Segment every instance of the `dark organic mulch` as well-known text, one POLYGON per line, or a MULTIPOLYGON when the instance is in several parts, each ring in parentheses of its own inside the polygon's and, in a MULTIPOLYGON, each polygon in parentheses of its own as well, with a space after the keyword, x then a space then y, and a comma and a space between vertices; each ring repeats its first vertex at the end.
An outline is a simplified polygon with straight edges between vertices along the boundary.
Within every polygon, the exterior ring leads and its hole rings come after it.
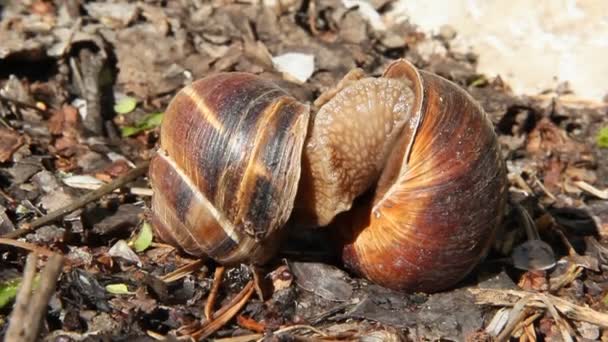
MULTIPOLYGON (((406 58, 420 68, 433 71, 464 87, 480 102, 495 125, 508 167, 512 199, 530 212, 542 239, 551 246, 559 263, 545 271, 521 271, 511 265, 512 250, 527 238, 515 211, 506 212, 503 229, 487 259, 456 289, 432 295, 399 293, 374 285, 342 270, 323 243, 323 231, 290 240, 280 257, 262 270, 273 289, 265 302, 254 296, 237 316, 212 337, 250 335, 252 339, 289 340, 298 337, 318 338, 322 333, 337 339, 402 340, 411 339, 486 340, 501 333, 510 316, 498 299, 488 302, 468 289, 478 287, 551 294, 572 304, 602 312, 608 310, 608 202, 592 189, 608 188, 608 150, 597 147, 594 136, 605 122, 607 107, 573 100, 558 90, 549 90, 545 96, 514 96, 500 78, 490 80, 475 72, 475 56, 457 54, 450 50, 451 35, 426 36, 407 23, 387 23, 387 30, 375 30, 356 8, 347 8, 338 0, 305 0, 277 1, 281 6, 252 4, 248 1, 96 1, 14 1, 0 11, 0 234, 7 234, 33 219, 70 203, 100 185, 112 181, 152 154, 159 136, 156 119, 179 88, 214 71, 248 71, 273 79, 303 101, 312 101, 356 66, 376 75, 394 58, 406 58), (275 70, 272 57, 290 52, 314 55, 314 74, 303 84, 275 70), (112 107, 127 96, 137 100, 136 108, 128 114, 117 114, 112 107)), ((143 178, 52 223, 27 234, 23 241, 66 256, 63 272, 43 323, 42 334, 47 341, 114 340, 144 340, 178 332, 203 320, 203 307, 210 289, 215 265, 210 261, 177 281, 164 282, 162 276, 193 260, 158 241, 139 253, 131 242, 143 227, 150 196, 147 179, 143 178)), ((520 312, 521 325, 512 327, 513 336, 554 340, 565 333, 589 339, 608 339, 607 326, 571 317, 558 306, 562 315, 555 318, 549 310, 529 308, 520 312)), ((20 277, 27 251, 1 244, 0 285, 20 277)), ((252 277, 245 266, 229 269, 221 287, 218 308, 229 301, 252 277)), ((0 308, 0 335, 6 331, 12 304, 0 308)), ((371 1, 381 15, 391 10, 391 1, 371 1)))

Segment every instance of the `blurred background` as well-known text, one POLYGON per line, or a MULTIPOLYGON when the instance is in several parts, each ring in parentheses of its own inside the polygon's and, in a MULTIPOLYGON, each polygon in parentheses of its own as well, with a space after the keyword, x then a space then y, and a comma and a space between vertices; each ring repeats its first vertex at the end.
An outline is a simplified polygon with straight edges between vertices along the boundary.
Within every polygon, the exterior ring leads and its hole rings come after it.
POLYGON ((539 1, 516 0, 506 1, 455 0, 451 1, 437 0, 418 1, 400 0, 394 4, 394 9, 385 17, 389 21, 400 21, 407 20, 425 32, 433 34, 455 34, 451 44, 452 51, 471 52, 478 54, 478 72, 490 75, 499 75, 519 94, 535 94, 558 87, 568 87, 579 97, 600 101, 605 100, 608 93, 608 15, 608 2, 604 0, 587 0, 583 1, 569 0, 539 1))

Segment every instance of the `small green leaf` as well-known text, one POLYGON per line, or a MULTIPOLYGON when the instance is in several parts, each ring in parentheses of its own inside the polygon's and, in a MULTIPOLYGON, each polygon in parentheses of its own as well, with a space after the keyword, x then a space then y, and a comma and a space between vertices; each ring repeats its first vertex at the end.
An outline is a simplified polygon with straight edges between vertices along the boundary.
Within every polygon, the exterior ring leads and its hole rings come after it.
POLYGON ((151 226, 148 222, 144 222, 141 229, 135 238, 132 242, 133 249, 137 252, 142 252, 148 248, 151 244, 153 239, 153 234, 151 226))
MULTIPOLYGON (((2 308, 12 301, 16 296, 20 287, 22 282, 22 278, 12 278, 0 283, 0 309, 2 308)), ((33 280, 32 289, 36 289, 39 283, 40 274, 37 274, 33 280)))
POLYGON ((608 148, 608 126, 600 129, 597 135, 596 141, 597 139, 597 145, 601 148, 608 148))
POLYGON ((119 114, 126 114, 132 112, 136 107, 137 103, 136 99, 135 99, 131 97, 125 97, 120 100, 116 103, 114 107, 114 111, 119 114))
POLYGON ((27 207, 21 204, 19 204, 16 209, 16 213, 20 215, 24 215, 30 212, 31 210, 27 207))
POLYGON ((137 134, 144 131, 160 126, 165 113, 160 112, 158 113, 152 113, 147 115, 140 121, 134 126, 130 126, 122 127, 121 130, 123 137, 126 137, 137 134))
POLYGON ((16 296, 20 285, 22 280, 20 277, 15 279, 11 279, 4 282, 0 284, 0 308, 2 308, 12 301, 16 296))
POLYGON ((129 126, 124 126, 126 127, 121 127, 121 133, 123 137, 128 137, 136 134, 140 132, 142 130, 137 127, 129 126))
POLYGON ((470 83, 470 86, 473 87, 477 87, 485 85, 487 82, 488 81, 484 75, 480 75, 470 83))
POLYGON ((121 294, 131 294, 131 293, 128 289, 127 285, 123 283, 119 283, 115 284, 109 284, 105 286, 107 292, 114 294, 120 295, 121 294))
POLYGON ((164 113, 160 112, 159 113, 155 113, 151 114, 147 117, 146 124, 149 128, 152 128, 160 126, 161 123, 164 116, 164 113))

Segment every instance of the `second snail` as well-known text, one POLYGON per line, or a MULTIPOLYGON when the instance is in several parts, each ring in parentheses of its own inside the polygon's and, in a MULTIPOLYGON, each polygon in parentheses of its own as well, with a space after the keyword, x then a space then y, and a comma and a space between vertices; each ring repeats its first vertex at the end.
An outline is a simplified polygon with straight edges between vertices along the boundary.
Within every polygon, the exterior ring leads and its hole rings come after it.
POLYGON ((159 237, 193 255, 210 258, 226 266, 242 263, 263 264, 276 254, 287 229, 287 220, 318 229, 331 229, 340 233, 342 261, 348 269, 380 285, 398 290, 436 292, 455 286, 484 258, 493 240, 505 207, 507 191, 506 169, 492 124, 478 103, 462 88, 439 76, 416 68, 407 61, 401 59, 390 63, 379 77, 367 75, 360 69, 352 70, 332 89, 323 94, 312 104, 302 103, 271 81, 252 74, 236 72, 212 74, 180 90, 167 108, 161 128, 160 147, 150 166, 150 179, 154 193, 152 200, 152 223, 159 237))

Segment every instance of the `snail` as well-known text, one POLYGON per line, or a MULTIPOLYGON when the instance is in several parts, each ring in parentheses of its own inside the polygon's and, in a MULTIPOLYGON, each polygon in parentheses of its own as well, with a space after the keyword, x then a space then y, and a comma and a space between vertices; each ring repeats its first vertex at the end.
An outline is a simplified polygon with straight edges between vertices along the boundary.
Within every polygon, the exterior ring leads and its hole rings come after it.
POLYGON ((288 219, 308 226, 334 230, 340 238, 344 264, 352 271, 380 285, 398 290, 434 292, 452 287, 470 273, 488 252, 505 208, 507 190, 506 169, 493 126, 480 106, 465 90, 440 76, 418 69, 404 59, 390 63, 380 77, 367 76, 361 69, 352 70, 333 88, 320 95, 312 105, 302 103, 272 82, 256 75, 239 72, 217 73, 196 81, 179 92, 168 106, 161 128, 160 147, 150 166, 150 180, 154 193, 152 200, 152 223, 159 237, 193 255, 210 257, 225 266, 241 263, 263 264, 275 255, 285 233, 288 219))
POLYGON ((309 115, 309 108, 271 82, 247 73, 220 73, 197 81, 181 90, 172 100, 165 112, 160 132, 160 147, 150 164, 149 178, 153 189, 151 222, 157 234, 163 240, 180 247, 192 255, 211 258, 225 265, 234 265, 246 261, 261 265, 273 255, 281 235, 281 229, 291 213, 299 179, 299 168, 309 115))

